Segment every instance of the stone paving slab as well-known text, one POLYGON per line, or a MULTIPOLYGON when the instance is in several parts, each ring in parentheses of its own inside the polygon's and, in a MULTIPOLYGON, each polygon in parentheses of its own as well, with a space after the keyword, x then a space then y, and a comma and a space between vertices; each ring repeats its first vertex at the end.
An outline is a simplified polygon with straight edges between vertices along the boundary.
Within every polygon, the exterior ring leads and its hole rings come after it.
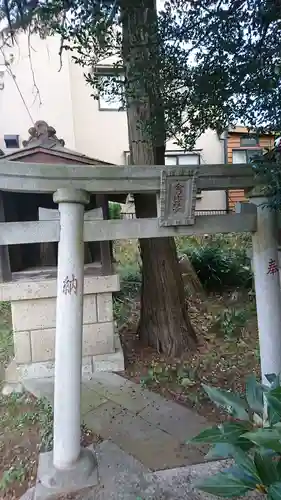
POLYGON ((105 372, 96 375, 86 382, 82 382, 86 387, 94 390, 105 397, 119 404, 130 411, 138 413, 144 409, 152 400, 152 393, 133 382, 126 379, 116 374, 110 374, 105 372))
MULTIPOLYGON (((225 468, 230 464, 226 461, 221 461, 154 472, 151 472, 131 456, 123 451, 110 441, 105 441, 98 445, 95 450, 98 463, 99 480, 99 484, 92 488, 84 489, 71 496, 71 500, 215 500, 217 497, 206 494, 195 489, 194 484, 197 479, 215 474, 225 468)), ((239 499, 260 500, 265 496, 254 492, 239 499)), ((33 500, 34 488, 32 488, 19 500, 33 500)), ((51 500, 58 500, 57 497, 51 500)))
POLYGON ((137 415, 175 437, 182 442, 184 442, 199 433, 206 424, 206 418, 197 415, 195 419, 194 412, 179 404, 174 403, 170 401, 166 401, 162 400, 160 404, 150 403, 137 415))
POLYGON ((155 470, 181 466, 188 464, 201 462, 205 459, 201 451, 196 448, 192 448, 185 445, 172 435, 164 431, 159 427, 147 421, 138 415, 132 413, 118 405, 112 402, 108 402, 93 410, 86 414, 83 419, 86 426, 99 435, 104 439, 110 439, 122 449, 132 455, 149 468, 155 470))
MULTIPOLYGON (((126 452, 135 457, 151 470, 171 468, 204 461, 204 449, 188 445, 184 442, 203 429, 207 424, 206 420, 190 410, 172 401, 164 399, 161 395, 152 392, 116 374, 110 373, 98 373, 90 378, 82 380, 81 412, 83 421, 94 433, 99 435, 104 439, 110 439, 126 452)), ((26 388, 38 396, 46 396, 53 402, 53 379, 41 380, 26 381, 26 388)))
POLYGON ((84 386, 81 395, 81 415, 83 416, 90 411, 94 409, 107 402, 108 400, 100 394, 98 392, 91 390, 84 386))
MULTIPOLYGON (((53 406, 54 396, 54 384, 53 379, 38 380, 36 379, 30 379, 26 381, 25 380, 24 385, 26 389, 37 397, 46 397, 50 402, 53 406)), ((81 414, 82 416, 87 413, 91 410, 108 401, 108 400, 99 393, 83 385, 81 395, 81 414)))
POLYGON ((33 394, 38 398, 41 397, 45 397, 50 400, 50 401, 53 405, 54 391, 54 382, 53 378, 46 378, 44 379, 28 379, 23 381, 23 382, 25 389, 33 394))
POLYGON ((99 435, 105 439, 109 439, 113 434, 114 422, 117 417, 123 410, 121 406, 111 401, 107 400, 107 401, 95 409, 87 413, 83 417, 83 421, 85 425, 95 433, 99 435))

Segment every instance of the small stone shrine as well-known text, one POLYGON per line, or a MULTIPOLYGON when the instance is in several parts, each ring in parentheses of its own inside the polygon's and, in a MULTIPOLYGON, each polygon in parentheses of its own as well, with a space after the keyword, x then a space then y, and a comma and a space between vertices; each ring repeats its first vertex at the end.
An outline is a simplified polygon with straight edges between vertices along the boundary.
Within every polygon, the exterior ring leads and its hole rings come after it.
MULTIPOLYGON (((58 242, 50 243, 19 245, 11 245, 1 248, 1 257, 6 264, 0 280, 0 299, 11 303, 15 359, 19 378, 39 378, 52 376, 54 372, 57 279, 57 252, 58 242)), ((82 369, 85 375, 90 374, 94 371, 118 371, 123 369, 123 355, 118 335, 115 331, 113 312, 112 293, 119 290, 119 279, 112 267, 112 255, 110 242, 89 242, 84 244, 85 261, 82 369)), ((38 121, 29 131, 29 139, 23 142, 24 148, 1 158, 19 162, 53 164, 86 165, 95 165, 103 162, 64 148, 64 140, 57 138, 55 129, 43 121, 38 121)), ((59 219, 59 212, 50 193, 27 193, 6 191, 0 193, 1 221, 15 222, 59 219)), ((85 208, 84 220, 88 220, 108 218, 108 199, 106 195, 91 195, 90 202, 85 208)), ((67 276, 64 283, 64 293, 75 293, 75 278, 67 276)), ((119 201, 116 197, 111 199, 119 201)))

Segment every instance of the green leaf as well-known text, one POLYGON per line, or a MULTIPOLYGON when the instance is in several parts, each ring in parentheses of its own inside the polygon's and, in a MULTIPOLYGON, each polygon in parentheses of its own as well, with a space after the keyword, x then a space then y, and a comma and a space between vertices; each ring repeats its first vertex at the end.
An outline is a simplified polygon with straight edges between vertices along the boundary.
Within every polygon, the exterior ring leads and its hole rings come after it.
POLYGON ((187 441, 187 443, 217 443, 217 442, 222 440, 222 435, 221 431, 218 426, 216 426, 209 428, 205 429, 200 433, 198 435, 187 441))
POLYGON ((241 450, 245 451, 249 451, 250 449, 254 447, 254 444, 250 441, 246 439, 242 436, 240 436, 234 444, 240 448, 241 450))
POLYGON ((270 449, 274 451, 281 452, 281 430, 276 428, 272 429, 258 429, 257 431, 245 433, 243 437, 251 441, 255 444, 262 447, 270 449))
POLYGON ((255 479, 256 482, 260 481, 259 480, 259 474, 254 461, 251 456, 250 456, 246 453, 237 447, 233 446, 232 455, 236 463, 243 472, 255 479))
MULTIPOLYGON (((205 458, 225 458, 232 457, 240 470, 243 471, 243 474, 251 478, 251 480, 255 482, 255 484, 260 482, 260 477, 253 458, 246 453, 237 446, 229 443, 219 443, 211 449, 205 458)), ((237 467, 235 467, 236 474, 238 470, 237 467)))
POLYGON ((281 387, 277 387, 266 394, 266 399, 268 407, 268 418, 270 425, 273 425, 281 421, 281 387))
POLYGON ((281 500, 281 483, 280 481, 271 485, 268 491, 268 496, 270 499, 271 500, 281 500))
POLYGON ((265 375, 265 377, 268 381, 270 384, 274 384, 277 383, 278 376, 276 374, 272 373, 273 374, 269 374, 265 375))
POLYGON ((270 455, 267 453, 260 453, 256 452, 254 456, 254 461, 260 478, 263 485, 269 486, 273 483, 278 480, 278 475, 275 458, 275 455, 270 455))
POLYGON ((232 457, 233 447, 233 445, 228 443, 217 443, 211 448, 205 457, 205 458, 210 460, 219 458, 222 459, 232 457))
POLYGON ((185 377, 180 380, 180 384, 185 387, 194 385, 194 383, 190 378, 186 377, 185 377))
POLYGON ((239 438, 247 432, 248 428, 245 424, 237 422, 227 422, 204 430, 199 434, 191 439, 189 442, 194 443, 206 443, 215 444, 225 442, 235 444, 239 438))
POLYGON ((247 411, 247 403, 241 398, 237 395, 231 392, 221 389, 219 389, 203 384, 202 385, 205 391, 208 395, 211 400, 218 406, 223 408, 230 414, 235 418, 245 421, 249 421, 249 415, 247 411))
POLYGON ((215 495, 226 498, 231 498, 243 495, 250 490, 254 490, 256 486, 250 486, 244 482, 244 478, 242 478, 226 471, 225 471, 195 483, 195 487, 202 491, 215 495))
POLYGON ((276 375, 277 374, 268 374, 264 376, 268 381, 269 382, 272 389, 274 389, 280 386, 280 374, 276 375))
POLYGON ((247 377, 246 384, 246 395, 247 401, 250 407, 255 413, 259 414, 263 414, 264 408, 264 397, 263 399, 264 391, 263 386, 259 383, 257 381, 255 375, 249 375, 251 376, 247 377))

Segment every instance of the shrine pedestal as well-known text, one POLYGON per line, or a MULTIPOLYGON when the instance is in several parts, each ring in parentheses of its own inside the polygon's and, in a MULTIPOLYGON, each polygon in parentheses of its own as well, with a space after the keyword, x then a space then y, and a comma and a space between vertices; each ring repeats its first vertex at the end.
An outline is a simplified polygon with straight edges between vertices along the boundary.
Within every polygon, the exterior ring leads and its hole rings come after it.
MULTIPOLYGON (((13 274, 13 281, 0 284, 0 300, 11 302, 15 360, 20 378, 41 378, 54 376, 56 309, 56 299, 57 291, 56 268, 45 268, 40 270, 36 269, 13 274)), ((118 334, 114 329, 112 293, 119 290, 119 278, 116 274, 104 275, 100 267, 90 264, 85 266, 82 362, 82 374, 86 377, 97 371, 122 371, 124 367, 124 358, 118 334)))

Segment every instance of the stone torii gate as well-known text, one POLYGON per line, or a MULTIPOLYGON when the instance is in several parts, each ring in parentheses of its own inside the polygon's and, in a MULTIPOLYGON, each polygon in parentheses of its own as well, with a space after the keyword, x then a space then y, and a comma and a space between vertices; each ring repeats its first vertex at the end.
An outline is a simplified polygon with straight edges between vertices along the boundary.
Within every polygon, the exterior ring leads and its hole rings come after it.
POLYGON ((110 167, 63 165, 25 164, 0 160, 0 191, 53 193, 54 202, 59 205, 60 220, 25 222, 0 222, 1 268, 3 277, 7 276, 7 245, 58 241, 58 264, 56 322, 54 423, 54 451, 40 456, 35 498, 42 498, 67 489, 71 491, 95 484, 97 480, 96 460, 92 451, 80 448, 80 415, 84 266, 84 241, 109 241, 117 239, 147 238, 168 236, 209 234, 233 232, 251 232, 253 236, 253 254, 262 372, 263 380, 266 373, 281 373, 281 299, 278 264, 277 220, 274 212, 262 207, 264 198, 251 196, 251 203, 243 205, 239 213, 225 215, 199 216, 195 218, 195 201, 197 188, 204 190, 222 190, 232 188, 254 189, 255 183, 252 169, 247 165, 214 165, 188 166, 177 169, 161 166, 110 167), (84 220, 84 210, 91 194, 133 193, 149 192, 159 196, 159 218, 127 220, 84 220))

